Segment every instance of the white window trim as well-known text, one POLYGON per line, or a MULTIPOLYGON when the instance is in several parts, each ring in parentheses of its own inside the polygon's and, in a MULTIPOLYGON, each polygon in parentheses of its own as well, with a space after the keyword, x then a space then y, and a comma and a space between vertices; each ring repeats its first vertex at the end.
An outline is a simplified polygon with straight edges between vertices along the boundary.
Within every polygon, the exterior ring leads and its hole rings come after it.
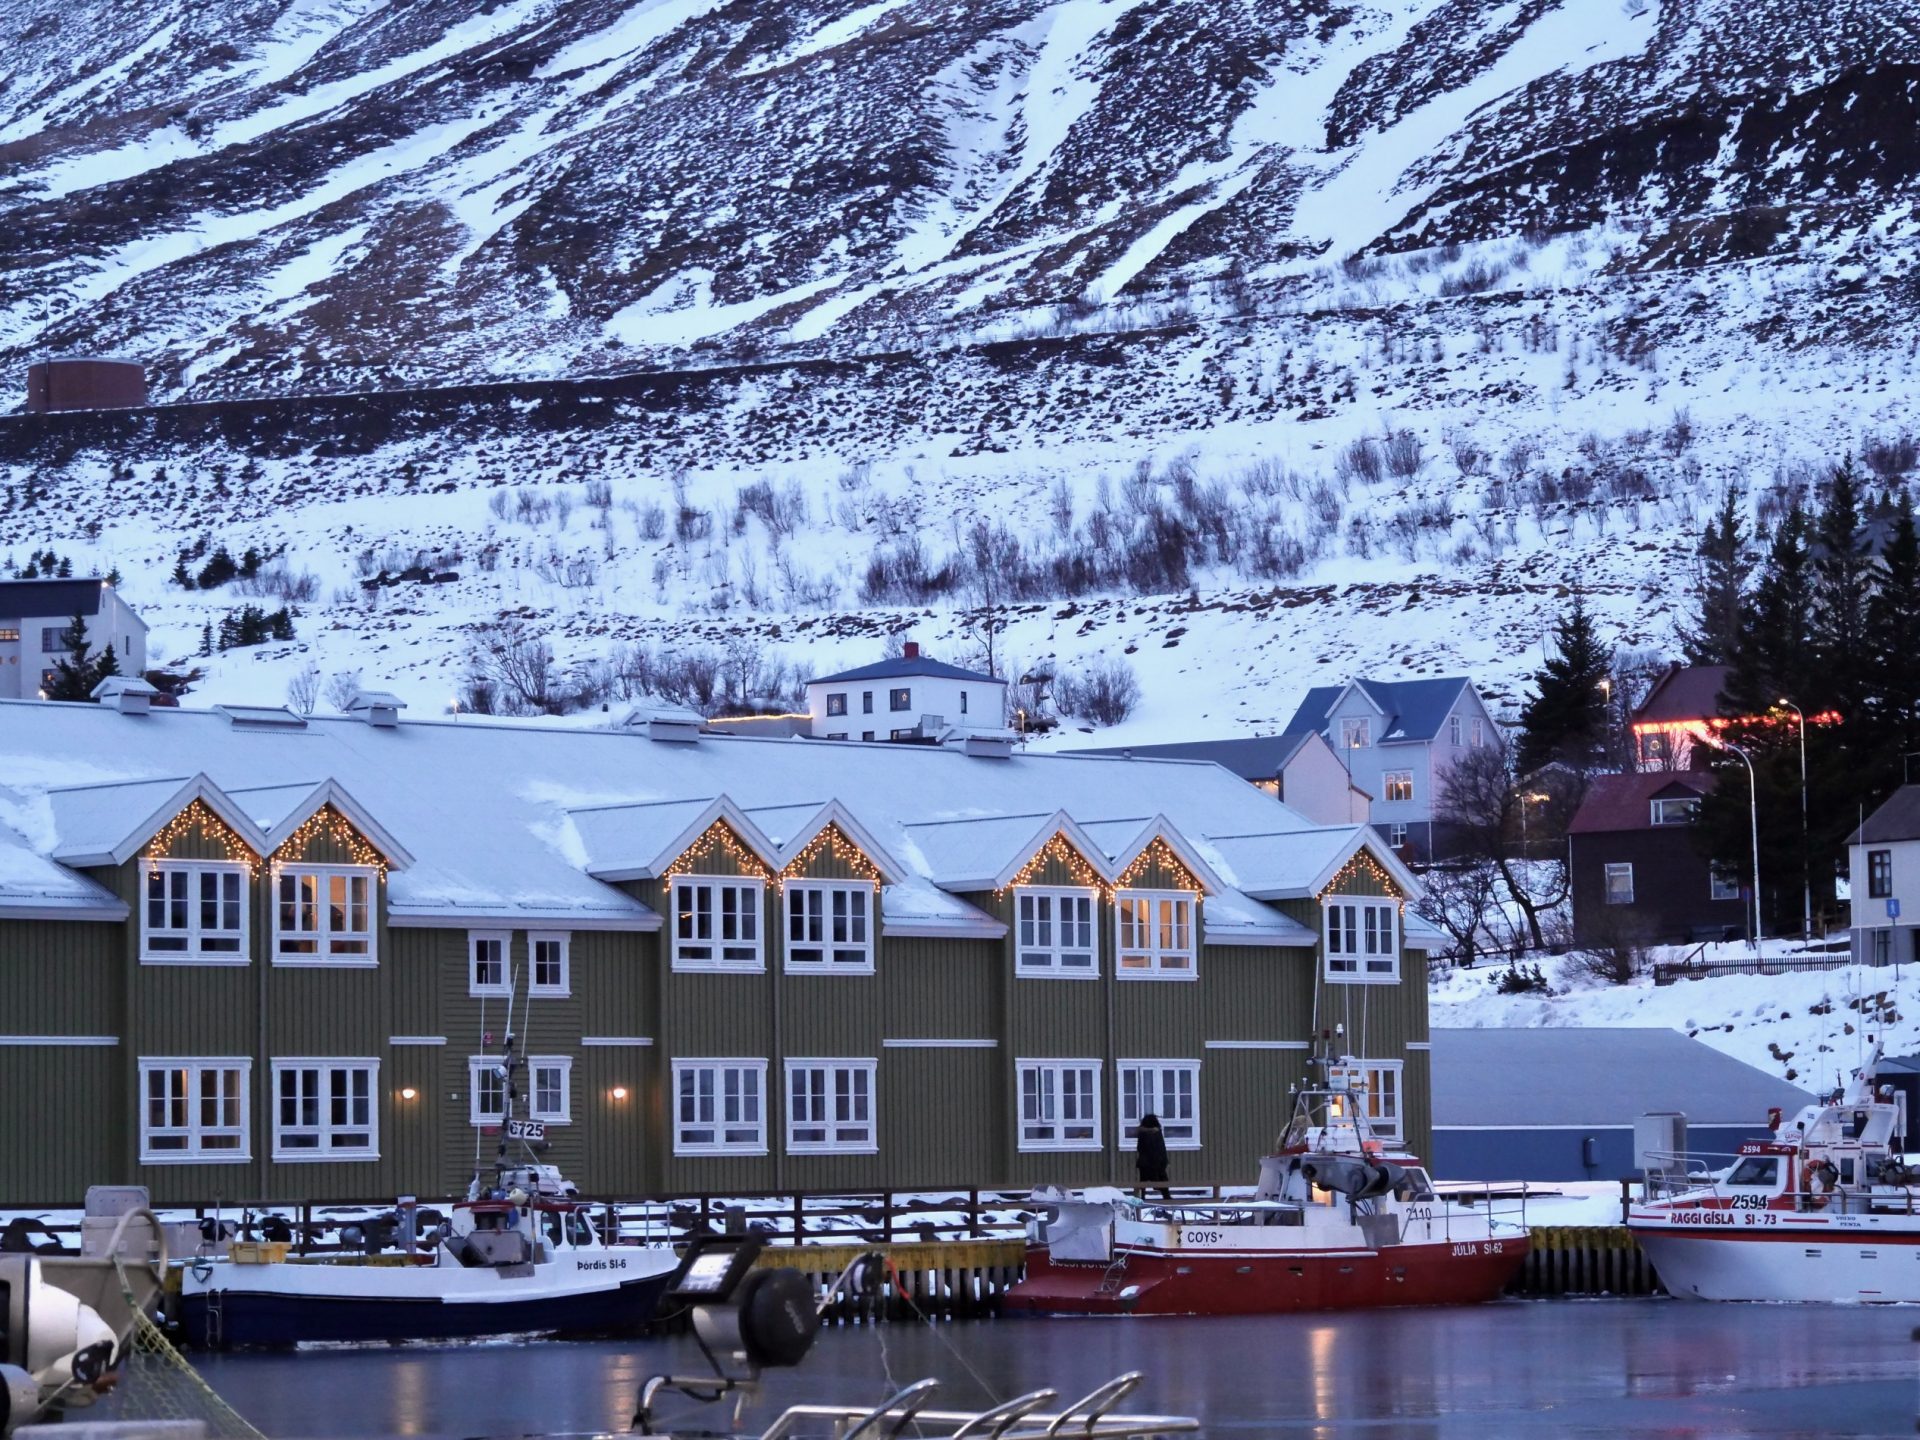
POLYGON ((1368 1087, 1367 1100, 1370 1109, 1372 1097, 1377 1094, 1374 1077, 1379 1072, 1391 1071, 1395 1076, 1394 1097, 1394 1115, 1390 1121, 1378 1121, 1369 1113, 1367 1119, 1369 1128, 1374 1137, 1383 1141, 1403 1142, 1405 1138, 1405 1061, 1359 1058, 1350 1062, 1364 1073, 1368 1087))
MULTIPOLYGON (((1399 902, 1389 898, 1353 895, 1329 895, 1322 900, 1322 973, 1328 984, 1398 984, 1400 979, 1401 919, 1399 902), (1370 909, 1387 911, 1388 917, 1389 950, 1385 956, 1368 954, 1364 949, 1336 954, 1332 941, 1332 915, 1335 906, 1353 906, 1362 911, 1370 909), (1351 959, 1356 966, 1352 971, 1334 969, 1335 959, 1351 959), (1369 966, 1381 960, 1388 962, 1388 968, 1369 970, 1369 966)), ((1362 943, 1367 928, 1364 915, 1356 913, 1354 934, 1358 943, 1362 943)))
MULTIPOLYGON (((234 1164, 251 1162, 251 1057, 140 1057, 137 1068, 138 1128, 140 1163, 144 1165, 198 1164, 234 1164), (147 1074, 153 1070, 183 1069, 190 1069, 196 1077, 203 1069, 238 1069, 242 1075, 239 1090, 239 1147, 230 1151, 152 1151, 149 1146, 147 1114, 147 1074)), ((200 1128, 193 1118, 195 1101, 190 1080, 187 1100, 190 1136, 200 1128)))
POLYGON ((1340 739, 1336 749, 1352 750, 1371 747, 1371 718, 1363 717, 1341 717, 1337 726, 1340 739))
MULTIPOLYGON (((270 1063, 270 1088, 269 1092, 271 1156, 274 1162, 308 1163, 377 1161, 380 1157, 380 1117, 382 1094, 380 1087, 380 1061, 375 1057, 274 1057, 270 1063), (334 1068, 349 1068, 369 1071, 369 1142, 368 1146, 334 1149, 324 1149, 324 1137, 332 1127, 324 1121, 318 1126, 323 1142, 323 1147, 316 1149, 286 1149, 282 1147, 279 1078, 284 1069, 318 1069, 324 1073, 334 1068)), ((324 1107, 328 1099, 324 1094, 320 1098, 324 1107)))
MULTIPOLYGON (((878 1154, 878 1125, 877 1060, 872 1058, 823 1057, 807 1058, 790 1058, 785 1061, 783 1103, 785 1145, 789 1154, 878 1154), (868 1122, 869 1138, 865 1143, 847 1143, 835 1140, 821 1141, 797 1141, 792 1137, 795 1125, 791 1107, 794 1087, 794 1072, 803 1069, 825 1069, 830 1073, 835 1070, 855 1070, 867 1073, 868 1122)), ((827 1124, 830 1130, 835 1122, 828 1120, 827 1124)))
POLYGON ((1694 823, 1701 803, 1697 800, 1684 797, 1664 797, 1651 800, 1649 822, 1653 827, 1681 827, 1694 823), (1674 820, 1663 818, 1669 807, 1678 807, 1688 812, 1682 819, 1674 820))
POLYGON ((1463 718, 1457 714, 1449 716, 1449 743, 1455 748, 1464 748, 1464 725, 1463 718))
POLYGON ((571 931, 534 931, 527 934, 528 995, 535 998, 569 998, 571 994, 571 931), (538 980, 539 969, 536 957, 536 946, 543 942, 557 942, 560 948, 560 980, 558 985, 542 985, 538 980))
POLYGON ((1602 898, 1603 904, 1626 906, 1636 903, 1634 868, 1632 862, 1609 862, 1604 865, 1602 898), (1621 899, 1615 899, 1612 882, 1615 871, 1624 870, 1627 882, 1627 895, 1621 899))
POLYGON ((379 886, 378 871, 375 867, 347 865, 324 865, 300 863, 276 865, 271 871, 269 903, 272 925, 270 948, 271 963, 279 967, 332 968, 377 968, 379 960, 379 886), (324 896, 316 901, 316 917, 320 928, 311 934, 323 948, 313 956, 281 955, 280 880, 288 874, 324 876, 337 875, 364 876, 367 880, 368 910, 367 952, 363 955, 349 954, 334 956, 325 947, 330 943, 329 908, 324 896))
POLYGON ((1016 975, 1029 978, 1071 980, 1098 980, 1100 976, 1098 945, 1099 892, 1093 888, 1058 886, 1021 886, 1014 889, 1012 922, 1010 928, 1013 942, 1016 975), (1058 901, 1065 898, 1084 899, 1089 903, 1091 920, 1091 944, 1086 948, 1092 953, 1092 964, 1085 968, 1064 966, 1060 958, 1062 953, 1070 949, 1078 953, 1079 947, 1067 947, 1058 943, 1058 901), (1048 896, 1056 901, 1055 929, 1056 943, 1050 946, 1025 947, 1020 944, 1020 901, 1023 896, 1048 896), (1025 958, 1025 952, 1046 953, 1050 958, 1047 964, 1029 964, 1025 958))
POLYGON ((871 975, 875 973, 875 933, 878 922, 878 891, 871 881, 808 880, 787 880, 781 890, 780 918, 783 967, 787 972, 808 975, 871 975), (797 960, 793 958, 792 917, 789 907, 796 893, 819 892, 823 898, 822 920, 823 936, 819 946, 823 953, 820 960, 797 960), (831 909, 825 898, 833 892, 865 894, 866 902, 866 938, 863 944, 836 943, 828 937, 832 924, 831 909), (857 962, 848 962, 830 958, 832 952, 861 949, 865 958, 857 962))
POLYGON ((1116 891, 1114 895, 1113 964, 1116 979, 1138 981, 1193 981, 1198 979, 1200 896, 1190 891, 1136 888, 1116 891), (1188 946, 1183 950, 1162 950, 1159 945, 1157 917, 1150 926, 1152 938, 1149 945, 1128 952, 1122 941, 1122 920, 1120 909, 1123 903, 1134 898, 1147 899, 1156 905, 1163 900, 1184 901, 1188 906, 1187 926, 1188 946), (1128 967, 1122 964, 1123 953, 1138 953, 1142 951, 1148 954, 1150 962, 1146 968, 1128 967), (1185 967, 1166 965, 1166 956, 1185 956, 1185 967))
POLYGON ((513 993, 512 937, 511 931, 491 930, 473 930, 467 932, 466 959, 469 996, 481 998, 511 997, 513 993), (496 985, 481 985, 476 978, 477 947, 480 941, 499 941, 501 945, 500 983, 496 985))
MULTIPOLYGON (((766 970, 767 923, 765 901, 766 882, 758 877, 690 874, 674 877, 669 886, 669 911, 666 922, 671 946, 671 969, 675 971, 757 973, 766 970), (679 894, 682 888, 691 885, 750 887, 753 893, 756 919, 755 924, 754 957, 750 960, 711 959, 682 956, 682 940, 678 932, 679 894)), ((716 937, 710 942, 691 943, 709 943, 717 950, 724 942, 716 937)))
MULTIPOLYGON (((146 860, 140 864, 139 922, 141 963, 147 965, 244 966, 251 963, 252 879, 251 867, 245 861, 181 860, 146 860), (185 951, 154 951, 149 948, 149 928, 147 914, 146 875, 157 872, 194 874, 209 871, 240 874, 240 947, 238 952, 206 954, 191 948, 185 951)), ((190 945, 198 943, 201 935, 197 917, 199 901, 196 895, 189 894, 188 903, 190 945)))
POLYGON ((1725 903, 1741 900, 1741 880, 1737 877, 1729 876, 1709 866, 1709 902, 1725 903), (1724 889, 1732 893, 1721 893, 1724 889))
MULTIPOLYGON (((1102 1062, 1096 1058, 1016 1058, 1014 1096, 1017 1149, 1023 1153, 1100 1151, 1104 1148, 1103 1105, 1104 1076, 1102 1062), (1089 1069, 1093 1073, 1090 1091, 1093 1101, 1093 1138, 1081 1140, 1031 1140, 1025 1134, 1027 1123, 1022 1110, 1027 1072, 1038 1070, 1062 1070, 1067 1068, 1089 1069)), ((1055 1121, 1056 1127, 1063 1122, 1055 1121)))
POLYGON ((468 1082, 469 1124, 477 1128, 497 1128, 502 1127, 511 1108, 511 1100, 506 1091, 511 1082, 511 1074, 502 1080, 502 1109, 498 1115, 482 1113, 479 1104, 481 1094, 480 1073, 505 1063, 503 1057, 494 1055, 479 1055, 468 1057, 468 1082))
MULTIPOLYGON (((768 1112, 771 1101, 767 1084, 768 1060, 755 1057, 691 1057, 675 1059, 670 1066, 669 1117, 673 1139, 673 1153, 677 1156, 729 1155, 734 1156, 763 1156, 768 1154, 768 1112), (679 1117, 680 1077, 684 1071, 713 1067, 740 1068, 758 1071, 760 1107, 758 1142, 683 1143, 680 1137, 681 1122, 679 1117)), ((716 1129, 725 1123, 716 1121, 716 1129)))
POLYGON ((573 1065, 572 1057, 561 1055, 535 1055, 527 1057, 528 1095, 528 1111, 530 1118, 552 1125, 569 1125, 573 1123, 571 1073, 573 1065), (561 1108, 557 1111, 543 1110, 539 1104, 538 1070, 558 1068, 561 1072, 561 1108))
MULTIPOLYGON (((1191 1072, 1194 1113, 1192 1120, 1193 1134, 1191 1138, 1181 1139, 1165 1138, 1168 1151, 1191 1151, 1201 1149, 1202 1096, 1201 1091, 1202 1064, 1199 1060, 1175 1059, 1128 1058, 1116 1061, 1116 1111, 1120 1142, 1123 1146, 1133 1144, 1137 1138, 1126 1133, 1130 1123, 1125 1112, 1125 1072, 1131 1069, 1183 1069, 1191 1072)), ((1157 1095, 1153 1112, 1162 1118, 1164 1129, 1165 1111, 1157 1095)))
POLYGON ((1415 802, 1414 772, 1409 769, 1382 772, 1382 781, 1383 803, 1392 804, 1409 804, 1415 802), (1404 785, 1406 791, 1406 795, 1394 795, 1394 787, 1404 785))

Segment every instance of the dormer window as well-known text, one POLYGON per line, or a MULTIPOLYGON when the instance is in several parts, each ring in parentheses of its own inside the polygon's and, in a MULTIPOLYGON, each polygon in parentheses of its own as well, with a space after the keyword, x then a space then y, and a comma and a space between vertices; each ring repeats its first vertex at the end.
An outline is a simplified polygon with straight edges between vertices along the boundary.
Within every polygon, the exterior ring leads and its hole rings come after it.
POLYGON ((1117 925, 1116 973, 1122 977, 1191 979, 1195 973, 1194 897, 1187 892, 1119 891, 1114 896, 1117 925))
POLYGON ((1398 981, 1398 902, 1347 896, 1332 896, 1324 902, 1325 975, 1329 981, 1355 983, 1390 983, 1398 981))
POLYGON ((1366 717, 1343 718, 1340 723, 1341 747, 1349 750, 1369 747, 1371 741, 1370 722, 1366 717))
POLYGON ((764 883, 760 880, 681 875, 672 881, 671 894, 674 922, 672 964, 675 969, 763 970, 761 941, 764 883))
POLYGON ((146 963, 247 964, 249 866, 245 862, 156 860, 146 864, 142 912, 142 959, 146 963))
POLYGON ((1694 823, 1699 814, 1700 802, 1697 798, 1677 798, 1655 799, 1651 802, 1651 822, 1654 826, 1687 825, 1694 823))
POLYGON ((378 872, 370 867, 300 865, 277 868, 275 876, 275 924, 273 958, 276 965, 332 965, 371 966, 377 963, 374 895, 378 872))

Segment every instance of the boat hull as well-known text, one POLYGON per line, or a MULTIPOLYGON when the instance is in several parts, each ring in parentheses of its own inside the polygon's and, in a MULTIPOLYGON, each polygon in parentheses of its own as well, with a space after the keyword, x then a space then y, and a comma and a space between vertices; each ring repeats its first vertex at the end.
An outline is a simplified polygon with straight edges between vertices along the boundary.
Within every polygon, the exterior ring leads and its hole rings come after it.
POLYGON ((188 1343, 207 1348, 292 1345, 303 1342, 351 1342, 470 1338, 527 1333, 617 1334, 630 1332, 651 1319, 672 1270, 651 1268, 628 1279, 585 1284, 510 1278, 490 1287, 447 1295, 433 1287, 434 1266, 385 1273, 365 1271, 387 1283, 356 1292, 350 1280, 318 1288, 300 1283, 310 1277, 269 1274, 286 1266, 235 1266, 181 1295, 180 1318, 188 1343), (396 1285, 388 1278, 396 1274, 414 1283, 396 1285))
POLYGON ((1054 1261, 1045 1244, 1029 1248, 1025 1277, 1007 1294, 1007 1312, 1075 1314, 1192 1315, 1245 1315, 1481 1303, 1498 1297, 1516 1276, 1529 1250, 1526 1235, 1492 1241, 1400 1245, 1376 1251, 1219 1252, 1123 1250, 1124 1265, 1054 1261))
POLYGON ((1773 1227, 1763 1231, 1718 1231, 1702 1228, 1635 1224, 1629 1229, 1669 1293, 1679 1298, 1699 1300, 1822 1303, 1920 1303, 1920 1230, 1842 1230, 1797 1226, 1773 1227))

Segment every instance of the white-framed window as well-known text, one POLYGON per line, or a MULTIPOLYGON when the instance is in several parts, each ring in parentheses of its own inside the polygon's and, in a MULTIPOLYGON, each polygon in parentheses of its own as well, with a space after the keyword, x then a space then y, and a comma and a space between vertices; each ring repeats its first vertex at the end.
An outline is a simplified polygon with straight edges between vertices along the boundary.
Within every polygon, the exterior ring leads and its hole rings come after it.
POLYGON ((379 1158, 377 1092, 379 1061, 372 1059, 285 1058, 272 1060, 272 1154, 275 1161, 373 1160, 379 1158))
POLYGON ((1115 896, 1117 936, 1116 973, 1122 977, 1194 978, 1195 968, 1194 897, 1188 892, 1120 891, 1115 896))
POLYGON ((1476 717, 1473 721, 1472 733, 1473 737, 1473 745, 1476 749, 1485 743, 1485 722, 1483 718, 1476 717))
POLYGON ((1341 719, 1340 726, 1341 748, 1350 749, 1367 748, 1370 744, 1370 721, 1365 717, 1350 717, 1341 719))
POLYGON ((874 966, 873 931, 873 886, 866 882, 789 882, 784 887, 787 934, 786 963, 789 967, 844 973, 872 973, 874 966))
POLYGON ((510 933, 503 931, 473 931, 468 933, 468 961, 469 995, 478 997, 511 996, 509 968, 510 933))
POLYGON ((1604 879, 1605 889, 1604 895, 1605 903, 1612 905, 1629 905, 1634 903, 1634 883, 1633 864, 1626 862, 1606 863, 1604 879))
POLYGON ((571 1056, 531 1056, 528 1061, 531 1118, 553 1124, 571 1123, 571 1056))
POLYGON ((762 880, 683 876, 673 879, 670 898, 674 915, 672 966, 677 969, 721 969, 758 970, 764 968, 761 945, 761 922, 764 888, 762 880))
POLYGON ((786 1062, 787 1119, 786 1146, 791 1153, 877 1153, 875 1090, 876 1061, 869 1059, 791 1059, 786 1062))
POLYGON ((1016 1061, 1019 1116, 1018 1148, 1023 1151, 1094 1150, 1101 1148, 1100 1103, 1100 1061, 1083 1059, 1021 1060, 1016 1061))
POLYGON ((1692 824, 1697 818, 1701 802, 1695 797, 1656 799, 1651 802, 1651 822, 1653 826, 1684 825, 1692 824))
POLYGON ((1366 1091, 1359 1103, 1374 1136, 1382 1140, 1397 1141, 1403 1139, 1402 1098, 1403 1062, 1361 1059, 1357 1063, 1363 1074, 1366 1091))
POLYGON ((249 868, 245 862, 183 861, 147 861, 144 874, 141 938, 141 959, 147 963, 248 964, 249 868))
POLYGON ((1741 899, 1740 880, 1736 877, 1716 867, 1710 869, 1710 899, 1714 901, 1737 901, 1741 899))
POLYGON ((251 1160, 248 1128, 251 1061, 243 1057, 221 1058, 142 1058, 139 1062, 140 1110, 140 1158, 142 1163, 239 1162, 251 1160))
POLYGON ((847 695, 842 692, 827 693, 826 700, 826 712, 828 716, 833 717, 843 716, 847 714, 847 695))
POLYGON ((529 994, 537 997, 564 998, 570 995, 570 934, 566 932, 531 932, 528 937, 529 957, 529 994))
POLYGON ((276 965, 324 965, 371 966, 377 964, 374 897, 377 872, 369 867, 298 866, 276 868, 274 879, 274 929, 273 958, 276 965))
POLYGON ((1409 826, 1405 823, 1393 823, 1388 826, 1390 847, 1397 849, 1405 846, 1408 841, 1409 826))
POLYGON ((765 1154, 767 1150, 765 1099, 766 1060, 762 1059, 688 1059, 673 1062, 674 1112, 674 1149, 676 1154, 765 1154))
POLYGON ((1408 770, 1384 772, 1385 799, 1389 802, 1411 802, 1414 798, 1414 785, 1412 772, 1408 770))
POLYGON ((1455 747, 1460 747, 1463 743, 1463 721, 1461 716, 1451 715, 1448 722, 1449 726, 1449 742, 1455 747))
POLYGON ((1020 887, 1015 890, 1016 948, 1016 973, 1051 977, 1096 978, 1098 970, 1095 931, 1096 891, 1089 889, 1056 889, 1020 887))
POLYGON ((1398 903, 1391 900, 1374 900, 1346 896, 1329 898, 1324 904, 1324 942, 1327 978, 1332 981, 1389 982, 1398 980, 1398 903))
POLYGON ((1130 1144, 1138 1139, 1139 1123, 1144 1115, 1154 1114, 1160 1122, 1165 1143, 1171 1149, 1194 1149, 1200 1146, 1199 1115, 1199 1086, 1200 1062, 1180 1060, 1122 1060, 1118 1062, 1120 1114, 1123 1141, 1130 1144))
POLYGON ((469 1084, 470 1124, 480 1127, 499 1127, 506 1119, 508 1079, 505 1060, 497 1056, 469 1056, 469 1084))

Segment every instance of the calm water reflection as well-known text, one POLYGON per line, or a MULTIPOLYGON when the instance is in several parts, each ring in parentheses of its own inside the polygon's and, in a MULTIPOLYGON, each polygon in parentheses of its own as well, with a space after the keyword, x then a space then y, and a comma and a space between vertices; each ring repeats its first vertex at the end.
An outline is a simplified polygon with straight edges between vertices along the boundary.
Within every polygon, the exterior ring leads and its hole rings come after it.
MULTIPOLYGON (((775 1378, 766 1416, 795 1399, 878 1400, 890 1383, 937 1375, 953 1404, 988 1401, 968 1364, 1002 1397, 1046 1385, 1080 1393, 1123 1369, 1148 1371, 1139 1407, 1201 1415, 1211 1436, 1578 1437, 1607 1435, 1821 1437, 1914 1434, 1917 1310, 1694 1305, 1652 1302, 1508 1303, 1470 1309, 1248 1320, 1020 1320, 827 1332, 805 1370, 775 1378)), ((691 1343, 675 1340, 626 1345, 541 1342, 201 1357, 202 1372, 229 1401, 276 1440, 625 1429, 639 1385, 651 1372, 699 1367, 691 1343)), ((718 1427, 722 1413, 701 1407, 694 1423, 718 1427)))

